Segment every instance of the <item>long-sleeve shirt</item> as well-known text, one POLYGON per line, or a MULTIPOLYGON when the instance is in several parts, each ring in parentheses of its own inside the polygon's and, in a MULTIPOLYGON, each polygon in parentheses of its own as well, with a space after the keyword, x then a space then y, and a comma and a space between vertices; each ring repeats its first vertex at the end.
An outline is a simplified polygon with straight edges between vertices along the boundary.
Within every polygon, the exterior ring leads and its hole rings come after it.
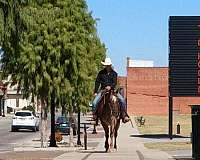
POLYGON ((106 69, 104 69, 100 71, 97 76, 95 83, 95 88, 94 93, 97 93, 99 89, 100 85, 101 87, 101 89, 105 89, 106 86, 111 86, 112 89, 114 89, 117 83, 117 73, 113 70, 112 70, 109 72, 108 73, 106 69))

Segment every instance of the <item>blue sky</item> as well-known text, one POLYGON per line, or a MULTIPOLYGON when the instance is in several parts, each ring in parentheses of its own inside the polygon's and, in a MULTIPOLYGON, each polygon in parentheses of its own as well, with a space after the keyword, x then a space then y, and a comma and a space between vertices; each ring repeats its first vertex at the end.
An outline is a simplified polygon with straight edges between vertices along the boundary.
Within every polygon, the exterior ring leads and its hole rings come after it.
POLYGON ((164 66, 168 66, 168 20, 169 16, 180 15, 200 15, 200 0, 86 0, 88 5, 89 11, 93 12, 92 14, 94 18, 100 18, 97 25, 98 34, 102 42, 104 42, 107 48, 107 56, 111 57, 115 70, 121 75, 126 75, 126 57, 130 57, 132 59, 154 60, 154 65, 160 67, 164 66))

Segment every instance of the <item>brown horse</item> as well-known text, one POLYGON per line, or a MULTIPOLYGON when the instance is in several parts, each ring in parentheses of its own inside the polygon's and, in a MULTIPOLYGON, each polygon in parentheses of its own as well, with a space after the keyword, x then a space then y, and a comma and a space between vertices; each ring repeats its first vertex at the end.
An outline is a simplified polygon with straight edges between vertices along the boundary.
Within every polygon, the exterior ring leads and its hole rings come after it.
POLYGON ((103 91, 102 93, 102 97, 99 103, 97 114, 100 120, 105 132, 105 138, 106 138, 105 142, 105 146, 106 152, 110 152, 113 147, 113 135, 114 137, 114 149, 117 149, 116 138, 117 140, 118 131, 120 124, 120 108, 116 94, 114 91, 103 91), (109 132, 110 134, 110 146, 108 141, 109 137, 109 132))

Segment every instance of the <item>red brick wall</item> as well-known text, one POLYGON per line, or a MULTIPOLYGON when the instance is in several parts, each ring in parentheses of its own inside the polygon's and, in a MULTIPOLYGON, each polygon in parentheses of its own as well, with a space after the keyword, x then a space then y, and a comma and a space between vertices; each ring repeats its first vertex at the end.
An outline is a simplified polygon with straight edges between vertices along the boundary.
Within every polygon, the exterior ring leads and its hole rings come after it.
MULTIPOLYGON (((128 113, 131 115, 167 115, 168 113, 168 69, 167 67, 153 68, 133 68, 129 67, 131 68, 127 68, 127 99, 128 113)), ((173 110, 178 113, 182 114, 191 113, 191 110, 189 105, 194 104, 200 104, 200 97, 174 97, 173 110)), ((124 86, 125 81, 125 77, 123 80, 119 80, 124 86)))
POLYGON ((145 115, 166 115, 168 112, 168 106, 167 108, 168 100, 168 76, 167 78, 168 69, 166 68, 127 68, 127 96, 128 112, 131 116, 131 114, 140 115, 140 114, 145 115))
POLYGON ((196 104, 200 104, 200 97, 176 97, 172 98, 174 99, 174 104, 173 102, 174 110, 176 110, 179 112, 177 113, 184 114, 191 113, 191 107, 188 105, 196 104))
POLYGON ((124 97, 126 97, 126 77, 122 76, 118 76, 118 85, 123 88, 124 92, 124 97))

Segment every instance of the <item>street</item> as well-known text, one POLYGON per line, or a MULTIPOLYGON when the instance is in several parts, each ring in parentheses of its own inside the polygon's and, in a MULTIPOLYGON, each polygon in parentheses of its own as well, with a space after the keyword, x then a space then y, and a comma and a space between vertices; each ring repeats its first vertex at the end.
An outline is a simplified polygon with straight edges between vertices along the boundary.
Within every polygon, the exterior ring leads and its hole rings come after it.
MULTIPOLYGON (((33 132, 30 130, 20 130, 16 132, 11 132, 11 125, 12 117, 13 116, 9 115, 5 117, 0 117, 0 153, 6 152, 9 151, 13 151, 13 149, 17 147, 27 145, 29 142, 30 144, 32 140, 37 140, 39 144, 40 131, 38 132, 33 132)), ((83 123, 88 123, 85 118, 86 117, 81 116, 81 133, 83 133, 83 123)), ((50 122, 49 120, 48 124, 49 130, 50 128, 50 122)), ((59 115, 57 112, 56 117, 59 115)), ((88 127, 91 125, 87 126, 88 127)))
POLYGON ((34 139, 35 137, 39 137, 40 132, 34 132, 27 130, 20 130, 16 132, 11 132, 11 125, 12 117, 10 116, 6 116, 8 117, 0 117, 0 153, 8 151, 13 151, 13 148, 21 144, 29 139, 34 139))
MULTIPOLYGON (((40 136, 40 132, 34 132, 27 130, 21 130, 17 132, 12 132, 11 133, 10 128, 12 117, 10 116, 6 116, 8 117, 0 117, 0 159, 5 160, 22 160, 20 159, 29 160, 34 160, 45 159, 52 160, 58 156, 59 156, 65 153, 72 152, 73 148, 67 147, 52 148, 48 148, 43 150, 37 150, 40 149, 40 144, 39 140, 40 136)), ((104 135, 100 133, 96 135, 91 134, 91 133, 93 129, 94 128, 88 128, 92 126, 87 124, 88 131, 90 134, 88 134, 88 148, 93 148, 97 146, 98 144, 95 137, 100 138, 104 135)), ((88 123, 88 117, 81 116, 81 133, 83 133, 83 123, 88 123)), ((62 138, 68 143, 70 137, 66 135, 62 138)), ((74 144, 76 144, 77 140, 77 136, 74 136, 74 144)), ((83 134, 81 134, 81 139, 83 145, 83 134)), ((60 114, 58 113, 57 112, 56 117, 60 114)), ((49 123, 49 127, 50 129, 50 125, 49 123)))

